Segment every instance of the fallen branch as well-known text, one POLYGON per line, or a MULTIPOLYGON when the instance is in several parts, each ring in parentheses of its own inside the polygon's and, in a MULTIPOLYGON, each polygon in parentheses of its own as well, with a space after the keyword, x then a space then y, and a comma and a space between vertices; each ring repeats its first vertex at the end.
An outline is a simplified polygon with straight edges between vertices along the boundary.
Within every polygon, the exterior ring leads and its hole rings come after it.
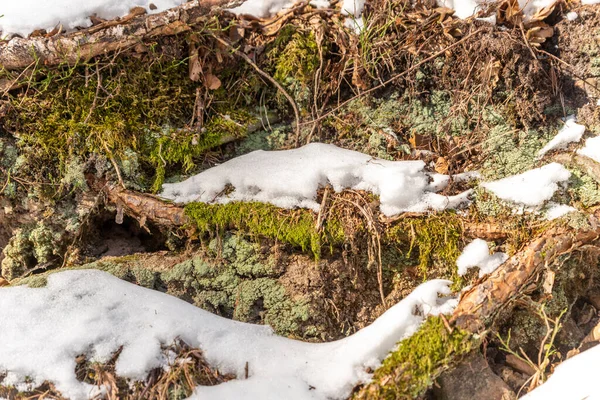
POLYGON ((474 333, 480 332, 486 329, 497 315, 508 306, 517 297, 526 292, 529 285, 535 282, 538 276, 543 270, 560 256, 570 253, 585 245, 593 244, 600 239, 600 232, 591 230, 574 233, 562 233, 550 232, 532 242, 521 252, 512 257, 491 274, 463 294, 451 320, 456 326, 474 333))
POLYGON ((15 37, 4 43, 0 43, 0 63, 6 70, 17 70, 26 68, 31 65, 43 65, 50 66, 62 64, 73 65, 81 62, 85 62, 96 56, 132 47, 146 40, 161 36, 170 36, 189 31, 198 23, 205 20, 208 15, 224 8, 234 7, 242 2, 238 0, 195 0, 157 14, 146 14, 138 8, 133 9, 129 15, 120 19, 104 22, 81 31, 59 34, 49 37, 33 37, 27 38, 15 37))

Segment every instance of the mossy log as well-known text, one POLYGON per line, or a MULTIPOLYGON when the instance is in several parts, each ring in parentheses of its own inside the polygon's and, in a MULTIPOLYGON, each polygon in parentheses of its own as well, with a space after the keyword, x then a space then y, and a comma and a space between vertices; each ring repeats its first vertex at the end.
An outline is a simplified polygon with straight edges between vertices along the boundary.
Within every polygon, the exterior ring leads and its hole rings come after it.
MULTIPOLYGON (((192 30, 194 26, 206 20, 208 15, 224 8, 234 7, 242 2, 238 0, 195 0, 157 14, 146 14, 145 8, 137 7, 132 9, 129 15, 118 19, 107 21, 79 31, 64 34, 53 32, 46 35, 26 38, 16 37, 0 44, 0 66, 8 70, 21 70, 36 65, 43 65, 50 66, 64 64, 72 65, 82 62, 89 61, 92 57, 137 46, 136 51, 143 52, 148 49, 141 43, 147 40, 162 36, 169 36, 192 30)), ((0 87, 6 89, 10 87, 8 82, 0 82, 0 87)))

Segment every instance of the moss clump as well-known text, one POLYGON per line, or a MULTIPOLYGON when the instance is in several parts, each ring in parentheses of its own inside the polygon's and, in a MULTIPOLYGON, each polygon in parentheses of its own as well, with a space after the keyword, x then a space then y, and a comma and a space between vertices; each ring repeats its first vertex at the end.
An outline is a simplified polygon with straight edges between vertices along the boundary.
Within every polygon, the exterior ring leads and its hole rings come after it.
POLYGON ((353 398, 357 399, 413 399, 423 394, 433 383, 436 378, 454 362, 468 353, 477 346, 479 339, 466 332, 455 327, 450 334, 440 317, 430 317, 423 325, 418 332, 409 338, 400 342, 398 349, 392 352, 384 361, 381 367, 376 370, 372 382, 357 393, 353 398))
POLYGON ((260 236, 277 240, 300 248, 304 251, 310 250, 316 257, 320 256, 322 244, 328 244, 332 245, 343 243, 344 239, 344 231, 341 222, 332 216, 326 221, 322 230, 316 228, 316 215, 311 211, 302 209, 292 210, 285 210, 269 204, 254 202, 234 202, 226 204, 189 203, 186 207, 186 213, 196 224, 201 233, 217 233, 225 230, 234 229, 253 236, 260 236))
MULTIPOLYGON (((190 81, 188 63, 175 55, 162 55, 159 51, 149 53, 141 58, 127 57, 115 61, 99 60, 95 63, 70 67, 44 68, 36 72, 36 78, 27 84, 28 90, 17 93, 10 98, 10 111, 1 126, 18 138, 16 145, 26 161, 19 171, 22 176, 28 176, 30 181, 53 182, 42 195, 49 198, 56 194, 50 188, 63 188, 72 184, 76 188, 85 189, 81 177, 84 169, 94 165, 87 162, 92 154, 102 156, 122 166, 124 175, 134 167, 137 173, 131 175, 132 187, 146 190, 150 187, 158 191, 169 168, 182 167, 185 172, 194 167, 194 160, 209 149, 220 144, 225 137, 236 138, 245 135, 247 125, 256 119, 235 104, 233 100, 219 101, 207 108, 201 117, 204 122, 203 127, 189 126, 190 121, 197 111, 195 107, 197 83, 190 81)), ((176 46, 170 44, 169 49, 175 52, 187 53, 183 41, 176 46)), ((114 168, 111 161, 107 169, 114 168)))
POLYGON ((273 65, 274 78, 280 82, 290 90, 294 95, 295 99, 301 103, 305 102, 311 99, 312 83, 314 79, 314 75, 320 64, 319 49, 319 45, 316 40, 314 32, 298 30, 297 26, 291 25, 287 25, 282 28, 268 53, 267 57, 273 65))
POLYGON ((247 126, 257 119, 243 111, 237 111, 224 115, 214 116, 201 131, 188 129, 164 129, 159 135, 147 135, 147 147, 151 148, 149 159, 155 168, 156 172, 152 188, 154 192, 159 191, 164 181, 167 168, 174 165, 181 165, 183 172, 188 172, 195 167, 195 159, 210 149, 222 144, 223 138, 240 138, 246 134, 247 126))
POLYGON ((446 213, 433 214, 423 218, 402 219, 388 231, 387 236, 390 241, 404 245, 408 243, 408 248, 405 253, 407 258, 411 258, 415 251, 418 252, 418 264, 422 274, 426 276, 429 269, 434 265, 439 269, 441 267, 454 276, 456 259, 461 255, 460 245, 462 234, 462 224, 460 219, 454 212, 444 212, 446 213))

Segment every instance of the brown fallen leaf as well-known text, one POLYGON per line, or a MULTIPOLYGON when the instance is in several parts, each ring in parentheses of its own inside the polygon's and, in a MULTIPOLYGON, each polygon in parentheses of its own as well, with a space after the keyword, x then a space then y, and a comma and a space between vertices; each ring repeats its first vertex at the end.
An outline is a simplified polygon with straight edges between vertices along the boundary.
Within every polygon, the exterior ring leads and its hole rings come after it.
POLYGON ((206 87, 210 90, 215 90, 221 87, 221 83, 220 79, 216 76, 209 72, 209 73, 205 74, 204 79, 205 77, 205 83, 206 87))

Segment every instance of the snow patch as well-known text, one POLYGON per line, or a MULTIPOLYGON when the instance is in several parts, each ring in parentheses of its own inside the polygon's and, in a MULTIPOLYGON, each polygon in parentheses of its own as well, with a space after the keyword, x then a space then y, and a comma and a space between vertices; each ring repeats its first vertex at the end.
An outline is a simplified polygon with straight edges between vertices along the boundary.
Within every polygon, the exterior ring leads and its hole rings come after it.
POLYGON ((479 277, 492 273, 496 268, 505 262, 508 258, 507 254, 500 252, 490 255, 488 244, 483 239, 475 239, 464 248, 456 263, 458 268, 458 273, 461 277, 466 274, 469 268, 479 267, 479 277))
MULTIPOLYGON (((437 0, 438 6, 450 8, 455 10, 455 15, 459 18, 464 19, 475 15, 487 4, 495 3, 497 1, 491 0, 437 0)), ((556 0, 518 0, 519 5, 525 15, 526 19, 532 16, 542 9, 550 6, 554 4, 556 0)))
POLYGON ((578 14, 575 12, 573 11, 566 13, 566 17, 568 21, 574 21, 578 18, 578 14))
POLYGON ((595 161, 600 163, 600 135, 592 138, 586 139, 585 146, 577 151, 577 154, 583 155, 589 157, 595 161))
POLYGON ((369 380, 368 368, 375 369, 398 341, 413 334, 424 320, 425 315, 451 312, 457 300, 438 297, 450 293, 448 280, 433 280, 422 284, 403 300, 388 310, 371 325, 344 339, 330 343, 312 344, 276 336, 270 327, 243 323, 222 318, 169 295, 134 285, 99 270, 78 270, 51 274, 45 288, 13 287, 0 288, 0 344, 0 371, 6 371, 5 385, 24 385, 27 378, 36 386, 46 380, 54 383, 61 393, 72 400, 87 399, 97 394, 99 389, 78 380, 75 374, 75 357, 85 353, 91 361, 106 362, 117 349, 123 347, 115 366, 117 375, 137 380, 145 379, 149 370, 165 366, 169 360, 161 352, 161 344, 171 344, 177 337, 191 346, 201 348, 209 364, 223 373, 232 373, 243 379, 248 364, 250 378, 209 388, 200 387, 197 392, 198 398, 239 399, 346 399, 354 386, 369 380))
POLYGON ((545 383, 531 392, 521 398, 521 400, 577 400, 581 399, 592 400, 600 400, 600 387, 598 384, 598 371, 600 371, 600 345, 597 345, 563 362, 556 367, 555 371, 545 383))
POLYGON ((538 157, 542 157, 549 151, 557 149, 564 149, 570 143, 575 142, 579 142, 585 131, 585 126, 576 123, 576 120, 574 116, 569 116, 566 121, 565 124, 555 137, 538 152, 538 157))
POLYGON ((551 198, 558 188, 558 184, 566 181, 570 178, 571 174, 563 165, 556 163, 550 163, 542 167, 530 170, 520 174, 508 177, 495 181, 482 183, 481 186, 492 192, 501 199, 524 205, 528 207, 538 207, 551 198))
POLYGON ((573 207, 566 204, 560 204, 551 202, 548 203, 548 207, 545 212, 545 220, 553 220, 561 217, 569 213, 578 210, 573 207))
POLYGON ((435 193, 447 185, 449 178, 444 175, 427 173, 424 169, 425 163, 421 161, 391 161, 374 158, 362 153, 339 148, 333 145, 318 143, 312 143, 297 149, 280 151, 256 151, 233 159, 203 172, 179 183, 163 185, 162 197, 181 203, 197 201, 207 203, 226 203, 234 201, 256 201, 268 203, 284 208, 302 207, 318 211, 320 206, 316 201, 317 189, 330 184, 337 193, 344 189, 367 190, 380 196, 380 210, 388 217, 403 212, 423 212, 427 210, 442 210, 456 207, 468 201, 470 190, 455 196, 445 196, 435 193), (227 187, 235 188, 232 192, 225 194, 227 187))
POLYGON ((158 13, 186 2, 186 0, 55 0, 20 0, 16 1, 10 0, 2 0, 0 4, 0 31, 5 35, 18 34, 25 37, 38 28, 50 31, 60 24, 67 30, 71 30, 77 27, 88 27, 92 24, 89 17, 93 15, 103 19, 112 19, 127 15, 133 7, 144 7, 148 13, 158 13), (154 4, 157 8, 150 11, 150 4, 154 4))

